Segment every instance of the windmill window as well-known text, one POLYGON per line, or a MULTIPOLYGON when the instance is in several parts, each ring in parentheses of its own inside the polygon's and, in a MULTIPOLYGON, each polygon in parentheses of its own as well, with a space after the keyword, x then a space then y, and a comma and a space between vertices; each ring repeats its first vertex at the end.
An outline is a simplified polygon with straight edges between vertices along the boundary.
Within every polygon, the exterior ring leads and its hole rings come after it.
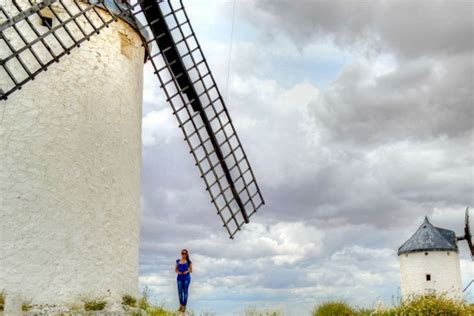
POLYGON ((428 252, 425 252, 426 257, 428 254, 428 252))
POLYGON ((431 281, 431 275, 430 274, 426 274, 426 281, 431 281))
POLYGON ((53 26, 53 19, 50 17, 44 16, 40 16, 41 18, 41 25, 47 27, 49 29, 51 29, 53 26))

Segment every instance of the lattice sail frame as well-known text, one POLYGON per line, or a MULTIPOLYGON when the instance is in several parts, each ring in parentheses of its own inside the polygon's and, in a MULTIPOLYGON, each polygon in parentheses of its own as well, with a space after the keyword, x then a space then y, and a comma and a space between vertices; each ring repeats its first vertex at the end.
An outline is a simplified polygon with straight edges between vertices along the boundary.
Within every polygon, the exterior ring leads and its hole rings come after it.
POLYGON ((120 18, 135 21, 144 37, 144 44, 151 64, 176 118, 213 203, 230 237, 234 236, 249 219, 264 203, 261 192, 223 100, 189 20, 182 1, 138 0, 132 4, 115 2, 111 0, 100 0, 87 2, 71 0, 44 0, 40 2, 12 0, 16 11, 13 16, 0 6, 0 84, 0 100, 5 99, 65 55, 120 18), (37 26, 38 22, 44 20, 44 11, 53 17, 56 23, 47 28, 37 26), (9 42, 13 36, 16 40, 9 42), (56 13, 62 11, 62 16, 56 13), (11 43, 21 43, 15 46, 11 43))

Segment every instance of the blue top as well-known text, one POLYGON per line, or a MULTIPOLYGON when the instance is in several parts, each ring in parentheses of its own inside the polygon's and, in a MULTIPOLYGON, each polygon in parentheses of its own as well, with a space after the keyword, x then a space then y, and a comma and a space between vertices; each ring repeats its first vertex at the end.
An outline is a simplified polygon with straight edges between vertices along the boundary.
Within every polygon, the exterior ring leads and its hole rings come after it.
MULTIPOLYGON (((177 258, 176 263, 178 266, 178 271, 180 272, 184 272, 188 270, 189 268, 189 266, 187 262, 183 264, 180 263, 180 259, 178 259, 177 258)), ((190 280, 191 278, 190 273, 184 275, 180 274, 177 275, 177 280, 190 280)), ((191 260, 190 263, 191 264, 192 264, 191 260)))

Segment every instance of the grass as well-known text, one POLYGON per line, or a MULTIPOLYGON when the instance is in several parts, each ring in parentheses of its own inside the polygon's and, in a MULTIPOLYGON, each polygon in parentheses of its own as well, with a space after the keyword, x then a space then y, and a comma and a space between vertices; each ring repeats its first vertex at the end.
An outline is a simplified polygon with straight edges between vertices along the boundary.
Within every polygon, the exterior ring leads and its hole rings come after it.
POLYGON ((154 305, 150 302, 150 289, 147 287, 145 287, 142 292, 142 294, 139 300, 138 301, 138 306, 140 309, 145 311, 147 316, 171 316, 178 315, 178 313, 170 311, 166 309, 162 306, 158 306, 154 305))
POLYGON ((100 311, 104 309, 107 304, 107 303, 104 299, 100 298, 95 298, 97 299, 86 299, 82 302, 84 302, 84 310, 87 311, 100 311))
POLYGON ((130 295, 127 294, 122 296, 122 304, 128 306, 132 307, 136 307, 137 301, 137 299, 130 295))
POLYGON ((350 305, 343 301, 329 301, 321 304, 315 307, 312 313, 313 316, 326 316, 353 315, 356 313, 355 311, 350 305))
POLYGON ((138 302, 138 307, 143 310, 147 311, 148 309, 152 308, 152 304, 150 302, 150 290, 146 285, 142 292, 142 296, 140 298, 138 302))
POLYGON ((421 315, 474 315, 474 307, 463 302, 449 299, 442 295, 430 294, 432 295, 421 296, 417 296, 402 303, 398 306, 383 312, 376 313, 375 315, 380 316, 403 315, 414 315, 412 314, 421 315))
MULTIPOLYGON (((137 307, 146 313, 138 312, 132 314, 136 316, 140 315, 155 316, 174 316, 179 314, 165 309, 163 306, 156 306, 150 303, 150 290, 146 287, 143 292, 141 298, 138 300, 130 295, 122 295, 122 304, 126 306, 137 307)), ((74 310, 79 311, 83 308, 83 310, 87 312, 91 312, 102 311, 106 307, 107 303, 105 299, 101 298, 86 298, 82 300, 83 305, 79 305, 75 306, 74 310)), ((0 295, 0 312, 4 312, 5 296, 5 292, 1 290, 0 295)), ((30 303, 22 303, 21 307, 23 312, 27 312, 30 308, 30 303)))
MULTIPOLYGON (((0 293, 0 312, 2 312, 4 311, 5 299, 5 292, 3 289, 0 293)), ((22 303, 21 308, 21 310, 24 312, 26 312, 30 309, 30 305, 31 301, 27 303, 22 303)))
POLYGON ((158 306, 153 306, 155 307, 151 307, 146 310, 147 316, 171 316, 180 315, 176 312, 172 312, 168 310, 167 311, 164 307, 158 306))
POLYGON ((0 311, 3 311, 4 310, 5 298, 5 293, 3 289, 0 293, 0 311))
MULTIPOLYGON (((373 309, 362 308, 350 306, 347 302, 339 300, 327 301, 316 306, 312 312, 312 316, 399 316, 416 316, 420 315, 442 316, 453 315, 462 316, 474 315, 474 305, 470 305, 460 301, 451 300, 444 295, 437 295, 433 294, 424 296, 416 296, 401 303, 397 306, 377 311, 373 309)), ((168 310, 163 306, 159 306, 155 305, 150 302, 150 291, 146 286, 139 300, 129 295, 122 296, 122 304, 128 306, 140 308, 148 316, 177 316, 182 314, 168 310)), ((83 307, 85 311, 101 311, 108 305, 104 299, 98 299, 89 299, 83 300, 83 307)), ((283 316, 283 314, 276 312, 259 312, 255 310, 249 310, 249 316, 283 316)), ((5 291, 0 291, 0 312, 4 310, 5 298, 5 291)), ((29 311, 29 304, 23 302, 22 311, 29 311)), ((140 311, 132 314, 136 316, 145 314, 140 311)))
POLYGON ((21 308, 23 312, 26 312, 30 310, 30 303, 22 303, 21 308))
POLYGON ((246 311, 245 314, 245 316, 282 316, 284 315, 279 312, 269 312, 251 311, 246 311))

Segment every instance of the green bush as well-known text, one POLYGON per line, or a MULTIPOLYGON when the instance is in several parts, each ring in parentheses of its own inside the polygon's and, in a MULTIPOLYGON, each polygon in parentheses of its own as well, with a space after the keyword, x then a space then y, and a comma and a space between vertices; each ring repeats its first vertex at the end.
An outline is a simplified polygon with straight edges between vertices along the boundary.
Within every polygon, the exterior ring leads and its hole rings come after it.
POLYGON ((89 299, 91 300, 86 299, 85 301, 84 299, 84 309, 87 311, 99 311, 104 309, 107 304, 107 302, 103 299, 89 299))
POLYGON ((137 303, 137 299, 130 295, 127 294, 122 296, 122 304, 127 306, 134 307, 135 307, 137 303))
POLYGON ((314 316, 335 316, 352 315, 356 315, 356 313, 346 302, 340 301, 328 301, 316 306, 312 314, 314 316))

